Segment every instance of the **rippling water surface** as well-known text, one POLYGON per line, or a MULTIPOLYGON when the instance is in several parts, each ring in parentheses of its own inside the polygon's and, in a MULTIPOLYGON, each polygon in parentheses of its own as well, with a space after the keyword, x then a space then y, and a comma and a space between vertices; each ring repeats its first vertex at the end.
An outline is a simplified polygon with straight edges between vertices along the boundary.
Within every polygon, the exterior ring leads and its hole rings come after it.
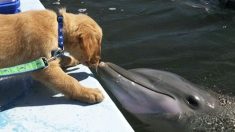
MULTIPOLYGON (((86 13, 97 21, 103 29, 104 35, 102 47, 102 57, 104 61, 110 61, 126 68, 130 68, 145 67, 169 71, 177 74, 195 83, 203 86, 224 96, 229 95, 231 97, 235 96, 235 11, 219 7, 217 0, 101 0, 97 1, 91 0, 86 0, 82 1, 76 0, 40 0, 46 7, 55 10, 61 7, 66 7, 68 11, 75 13, 86 13)), ((142 125, 140 124, 129 115, 125 113, 135 130, 142 130, 142 125)), ((235 110, 232 107, 230 111, 235 110)))

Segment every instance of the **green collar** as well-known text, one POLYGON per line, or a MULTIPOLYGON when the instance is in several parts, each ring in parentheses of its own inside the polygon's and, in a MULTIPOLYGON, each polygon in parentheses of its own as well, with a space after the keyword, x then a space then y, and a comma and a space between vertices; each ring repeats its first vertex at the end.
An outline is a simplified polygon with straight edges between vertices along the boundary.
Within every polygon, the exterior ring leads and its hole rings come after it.
POLYGON ((0 77, 4 77, 16 75, 30 72, 43 69, 47 67, 48 66, 48 62, 47 62, 46 58, 42 58, 44 57, 40 58, 34 61, 28 63, 22 64, 19 65, 6 68, 0 69, 0 77))

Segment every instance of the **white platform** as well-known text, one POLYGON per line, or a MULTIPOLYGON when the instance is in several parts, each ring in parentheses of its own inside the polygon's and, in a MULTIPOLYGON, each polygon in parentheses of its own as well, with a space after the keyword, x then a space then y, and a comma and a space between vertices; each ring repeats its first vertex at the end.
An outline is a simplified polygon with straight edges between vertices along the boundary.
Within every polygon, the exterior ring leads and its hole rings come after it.
MULTIPOLYGON (((0 78, 0 125, 0 132, 13 132, 11 131, 21 132, 85 132, 132 132, 133 130, 129 124, 115 105, 99 83, 93 76, 90 70, 86 67, 82 65, 77 66, 69 69, 69 74, 80 80, 83 85, 91 87, 97 87, 101 89, 105 96, 105 100, 101 103, 92 105, 88 105, 75 101, 69 100, 65 98, 61 94, 54 91, 48 89, 39 83, 34 81, 30 77, 26 77, 14 78, 6 79, 0 78)), ((21 10, 24 11, 32 9, 44 9, 39 0, 21 0, 21 10)))

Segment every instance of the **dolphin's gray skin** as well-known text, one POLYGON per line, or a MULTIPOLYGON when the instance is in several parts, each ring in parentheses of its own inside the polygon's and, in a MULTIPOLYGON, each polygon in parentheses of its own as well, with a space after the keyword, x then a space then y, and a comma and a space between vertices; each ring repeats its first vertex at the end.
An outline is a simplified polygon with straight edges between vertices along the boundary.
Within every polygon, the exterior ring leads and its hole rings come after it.
POLYGON ((193 84, 181 77, 175 74, 164 71, 149 69, 142 68, 129 70, 126 70, 112 63, 108 63, 101 62, 98 68, 97 74, 100 80, 116 98, 121 105, 129 112, 133 114, 160 114, 175 115, 186 114, 191 113, 196 111, 203 112, 207 112, 212 110, 217 107, 217 100, 210 94, 206 91, 193 84))

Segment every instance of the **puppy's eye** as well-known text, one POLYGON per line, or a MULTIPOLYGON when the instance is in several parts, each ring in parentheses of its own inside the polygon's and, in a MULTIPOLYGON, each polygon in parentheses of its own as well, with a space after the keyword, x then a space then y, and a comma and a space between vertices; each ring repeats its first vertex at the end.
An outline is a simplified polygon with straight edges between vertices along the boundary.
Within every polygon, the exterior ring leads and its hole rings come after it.
POLYGON ((85 50, 85 46, 81 40, 79 43, 79 47, 83 50, 85 50))

